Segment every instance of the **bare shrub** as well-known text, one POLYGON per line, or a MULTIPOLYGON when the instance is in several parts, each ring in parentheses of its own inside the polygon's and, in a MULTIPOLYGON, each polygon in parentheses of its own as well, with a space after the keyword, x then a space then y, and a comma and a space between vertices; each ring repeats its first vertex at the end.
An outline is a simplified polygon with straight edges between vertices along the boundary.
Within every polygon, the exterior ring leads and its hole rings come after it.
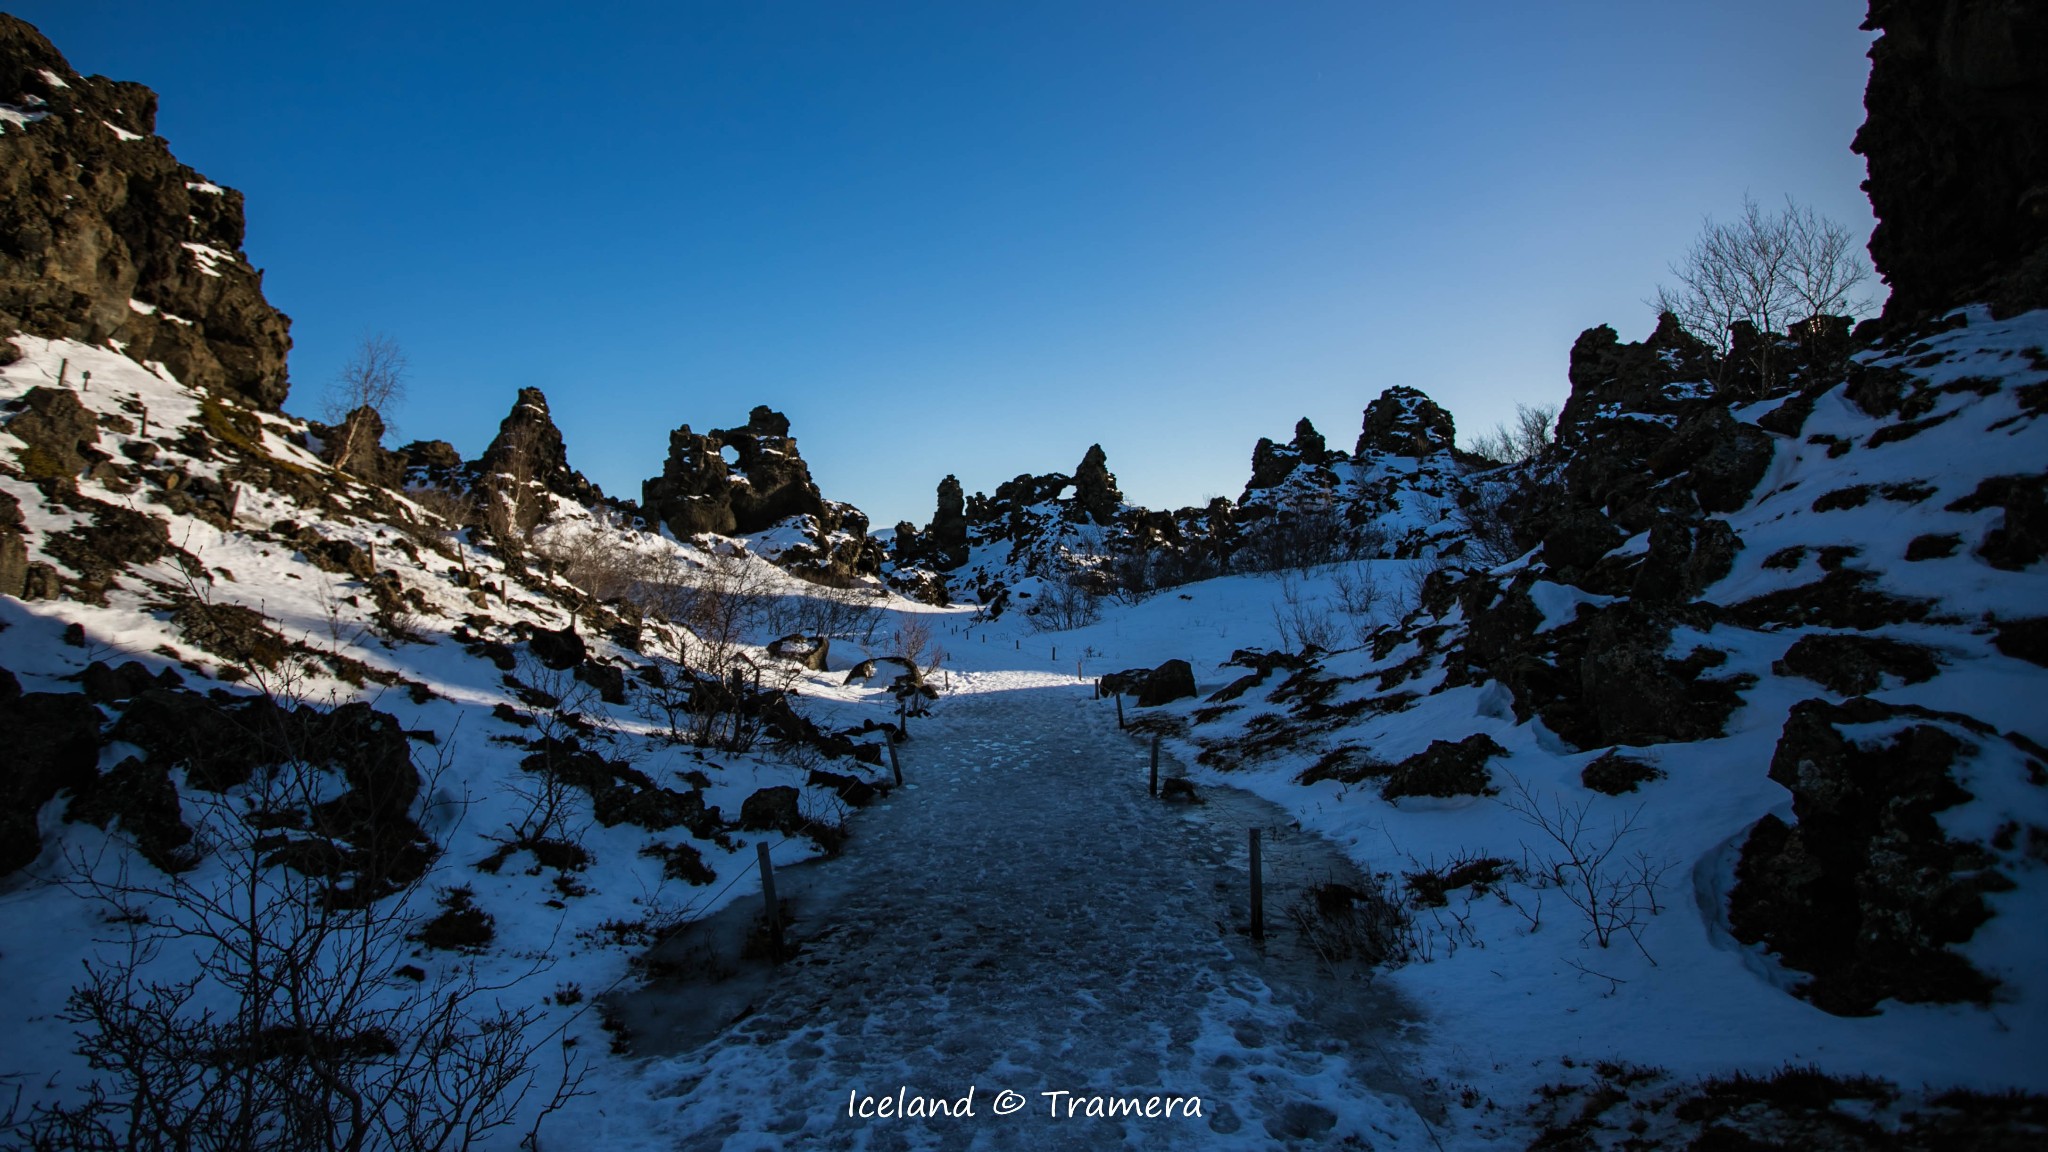
POLYGON ((1290 571, 1283 570, 1280 574, 1281 602, 1271 606, 1281 648, 1306 651, 1311 648, 1329 650, 1340 644, 1343 633, 1328 603, 1308 595, 1301 578, 1290 571))
POLYGON ((1327 965, 1349 960, 1395 968, 1414 957, 1419 943, 1413 916, 1398 885, 1389 874, 1372 876, 1362 887, 1330 881, 1314 884, 1286 910, 1302 941, 1327 965))
POLYGON ((1031 624, 1036 631, 1065 631, 1097 623, 1101 618, 1104 591, 1089 573, 1072 572, 1060 577, 1049 577, 1043 582, 1042 590, 1034 600, 1030 615, 1031 624))
POLYGON ((307 750, 291 747, 281 726, 276 761, 230 792, 186 791, 181 801, 206 865, 157 877, 124 867, 107 876, 101 860, 75 859, 74 889, 102 904, 123 935, 92 960, 62 1009, 95 1076, 75 1101, 41 1107, 24 1128, 28 1147, 133 1152, 247 1149, 466 1149, 532 1115, 528 1136, 576 1091, 581 1072, 565 1055, 559 1075, 543 1075, 542 1047, 532 1034, 540 1010, 503 1008, 496 998, 539 968, 491 985, 467 967, 430 978, 408 964, 430 870, 379 899, 340 898, 320 863, 338 848, 303 822, 332 795, 334 773, 307 750))
POLYGON ((1623 843, 1635 834, 1641 806, 1599 828, 1593 820, 1591 798, 1572 805, 1553 795, 1547 804, 1524 781, 1506 772, 1511 787, 1498 801, 1542 834, 1535 846, 1523 845, 1534 861, 1526 870, 1548 882, 1585 918, 1588 928, 1581 940, 1592 940, 1605 949, 1618 937, 1625 936, 1654 964, 1640 936, 1650 916, 1662 911, 1656 896, 1669 862, 1659 861, 1642 852, 1623 854, 1623 843))

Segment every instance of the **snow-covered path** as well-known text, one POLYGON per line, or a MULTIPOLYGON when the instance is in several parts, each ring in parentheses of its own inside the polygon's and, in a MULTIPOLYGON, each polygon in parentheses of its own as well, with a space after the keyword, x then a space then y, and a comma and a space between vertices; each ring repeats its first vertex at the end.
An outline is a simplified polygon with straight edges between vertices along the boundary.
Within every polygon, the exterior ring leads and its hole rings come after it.
MULTIPOLYGON (((1074 685, 974 692, 973 677, 906 744, 907 787, 855 820, 855 838, 840 860, 780 872, 805 950, 766 983, 748 1015, 703 1044, 646 1065, 647 1100, 616 1102, 678 1149, 807 1147, 877 1149, 1329 1146, 1355 1135, 1372 1148, 1432 1146, 1395 1070, 1400 1011, 1356 974, 1321 975, 1297 949, 1283 912, 1304 883, 1351 874, 1334 848, 1281 826, 1279 810, 1243 793, 1211 794, 1202 806, 1165 805, 1145 795, 1145 747, 1116 730, 1111 709, 1074 685), (1087 1097, 1200 1097, 1200 1117, 1094 1119, 1053 1115, 1056 1091, 1087 1097), (1247 830, 1254 822, 1266 828, 1270 944, 1262 955, 1243 939, 1247 830), (973 1088, 972 1116, 929 1118, 850 1118, 851 1095, 962 1098, 973 1088), (996 1115, 1004 1091, 1021 1095, 1020 1111, 996 1115)), ((680 1045, 706 988, 660 984, 624 1004, 640 1051, 680 1045), (680 1011, 679 1029, 663 1034, 663 1016, 680 1011)))

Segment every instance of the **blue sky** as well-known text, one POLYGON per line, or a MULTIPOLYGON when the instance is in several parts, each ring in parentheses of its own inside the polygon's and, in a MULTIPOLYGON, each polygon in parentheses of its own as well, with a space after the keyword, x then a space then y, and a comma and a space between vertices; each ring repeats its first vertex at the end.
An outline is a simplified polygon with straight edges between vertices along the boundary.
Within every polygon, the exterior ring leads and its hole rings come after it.
POLYGON ((407 349, 414 369, 398 432, 479 452, 522 385, 546 390, 577 466, 618 496, 660 471, 669 428, 732 426, 759 402, 784 410, 826 496, 859 504, 880 526, 930 518, 933 487, 949 471, 981 491, 1023 471, 1069 470, 1099 440, 1128 497, 1157 508, 1239 493, 1256 437, 1286 438, 1301 415, 1349 448, 1365 403, 1392 384, 1424 388, 1473 432, 1509 415, 1517 401, 1562 402, 1568 349, 1579 330, 1604 321, 1635 340, 1653 323, 1644 303, 1708 214, 1733 215, 1746 191, 1771 206, 1788 193, 1867 235, 1862 160, 1849 152, 1868 69, 1861 3, 1090 3, 195 3, 59 0, 6 5, 45 31, 78 69, 146 83, 161 94, 159 129, 185 162, 249 195, 249 251, 274 302, 294 317, 293 411, 317 415, 320 390, 365 330, 388 332, 407 349))

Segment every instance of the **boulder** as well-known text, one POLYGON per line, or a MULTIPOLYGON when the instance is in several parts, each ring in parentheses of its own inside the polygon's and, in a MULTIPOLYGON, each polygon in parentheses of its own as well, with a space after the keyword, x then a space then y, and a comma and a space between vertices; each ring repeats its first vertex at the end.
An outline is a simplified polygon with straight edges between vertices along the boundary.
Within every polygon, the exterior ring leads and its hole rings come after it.
POLYGON ((796 831, 803 823, 799 807, 800 792, 797 788, 790 786, 774 786, 760 789, 746 798, 742 805, 740 825, 743 829, 780 831, 786 833, 796 831))
MULTIPOLYGON (((21 399, 22 410, 8 420, 4 428, 26 445, 18 453, 24 478, 70 484, 100 455, 93 446, 98 442, 99 430, 95 417, 71 390, 39 386, 30 389, 21 399)), ((0 135, 0 152, 4 152, 5 137, 0 135)), ((0 40, 4 40, 4 23, 0 23, 0 40)), ((11 19, 0 13, 0 21, 11 19)))
POLYGON ((1860 696, 1880 689, 1886 676, 1892 676, 1909 685, 1933 679, 1941 665, 1930 648, 1880 637, 1851 634, 1816 633, 1801 637, 1772 668, 1778 675, 1802 677, 1844 696, 1860 696))
POLYGON ((1937 815, 1972 798, 1953 776, 1954 764, 1978 750, 1965 736, 1979 726, 1965 719, 1865 698, 1838 704, 1812 699, 1793 706, 1772 759, 1769 776, 1792 793, 1794 824, 1769 815, 1753 827, 1742 848, 1728 908, 1731 931, 1742 942, 1766 945, 1786 965, 1811 977, 1795 991, 1825 1010, 1842 1015, 1869 1014, 1886 998, 1908 1003, 1987 1002, 1996 984, 1951 947, 1966 941, 1992 913, 1982 896, 2011 886, 1982 844, 1949 839, 1937 815))
POLYGON ((793 634, 776 639, 768 645, 767 651, 770 656, 792 662, 812 671, 823 671, 827 666, 831 642, 828 637, 793 634))
POLYGON ((99 753, 101 714, 84 696, 76 693, 28 693, 0 702, 0 730, 7 733, 6 771, 0 774, 0 876, 11 874, 35 860, 42 850, 37 814, 61 790, 82 788, 93 780, 99 753))
POLYGON ((1507 755, 1506 750, 1486 734, 1474 734, 1456 742, 1435 740, 1422 752, 1409 757, 1393 767, 1381 787, 1381 797, 1391 800, 1403 796, 1431 796, 1482 795, 1492 790, 1488 765, 1490 758, 1507 755))
POLYGON ((558 630, 534 629, 528 640, 528 648, 543 666, 552 670, 563 671, 574 668, 583 662, 587 655, 587 647, 572 625, 558 630))

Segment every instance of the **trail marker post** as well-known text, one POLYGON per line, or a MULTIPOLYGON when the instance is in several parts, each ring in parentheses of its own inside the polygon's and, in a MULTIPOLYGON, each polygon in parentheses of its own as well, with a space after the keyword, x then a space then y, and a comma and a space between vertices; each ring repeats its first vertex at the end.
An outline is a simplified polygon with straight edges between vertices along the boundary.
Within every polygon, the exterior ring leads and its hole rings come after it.
POLYGON ((1121 691, 1113 693, 1116 705, 1117 719, 1119 730, 1124 730, 1126 726, 1124 711, 1121 701, 1121 691))
POLYGON ((903 785, 904 781, 895 740, 891 739, 885 741, 895 784, 899 786, 903 785))
POLYGON ((1155 731, 1152 742, 1150 757, 1150 778, 1148 788, 1148 793, 1156 797, 1158 793, 1160 750, 1161 735, 1155 731))
POLYGON ((784 957, 784 937, 769 845, 764 841, 757 844, 758 863, 761 877, 763 897, 770 934, 772 958, 778 965, 784 957))

